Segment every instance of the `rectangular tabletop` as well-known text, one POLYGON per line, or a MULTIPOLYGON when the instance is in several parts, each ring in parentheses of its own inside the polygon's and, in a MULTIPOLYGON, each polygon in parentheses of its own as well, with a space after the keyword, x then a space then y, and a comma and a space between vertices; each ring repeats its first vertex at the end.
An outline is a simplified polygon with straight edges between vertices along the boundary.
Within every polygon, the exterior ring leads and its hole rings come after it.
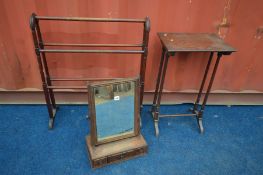
POLYGON ((226 43, 220 38, 215 34, 207 33, 158 33, 158 35, 161 41, 163 46, 169 51, 167 52, 234 52, 236 51, 233 47, 226 43))

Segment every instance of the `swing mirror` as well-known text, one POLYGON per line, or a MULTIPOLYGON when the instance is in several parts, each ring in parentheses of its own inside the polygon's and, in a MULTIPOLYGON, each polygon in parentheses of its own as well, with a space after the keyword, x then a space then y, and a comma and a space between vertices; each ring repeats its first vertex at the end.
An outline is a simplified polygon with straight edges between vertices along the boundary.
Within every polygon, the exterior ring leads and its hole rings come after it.
POLYGON ((93 145, 97 145, 114 141, 138 135, 139 133, 139 79, 123 79, 121 80, 117 80, 97 83, 93 83, 88 85, 89 97, 89 114, 91 121, 91 140, 93 145))

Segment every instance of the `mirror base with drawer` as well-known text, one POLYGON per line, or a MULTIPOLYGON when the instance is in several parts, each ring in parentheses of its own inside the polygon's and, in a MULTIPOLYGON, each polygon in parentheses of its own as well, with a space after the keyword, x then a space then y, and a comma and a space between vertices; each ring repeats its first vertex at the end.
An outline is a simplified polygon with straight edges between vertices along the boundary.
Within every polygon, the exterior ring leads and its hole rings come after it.
POLYGON ((106 165, 119 162, 126 160, 143 155, 147 153, 148 147, 146 142, 141 134, 137 135, 139 136, 124 139, 95 146, 91 144, 90 136, 86 136, 86 143, 89 154, 89 158, 91 163, 92 168, 99 168, 106 165))

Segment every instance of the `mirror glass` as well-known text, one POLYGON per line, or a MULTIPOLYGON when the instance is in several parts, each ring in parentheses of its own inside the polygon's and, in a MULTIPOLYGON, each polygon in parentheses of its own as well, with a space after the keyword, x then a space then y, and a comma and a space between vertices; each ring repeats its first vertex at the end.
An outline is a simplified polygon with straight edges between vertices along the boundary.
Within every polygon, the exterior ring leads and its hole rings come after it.
POLYGON ((134 133, 134 124, 135 108, 134 110, 135 102, 135 81, 124 81, 122 82, 100 85, 93 86, 94 99, 95 101, 96 124, 97 138, 99 142, 105 139, 108 139, 120 136, 134 133))

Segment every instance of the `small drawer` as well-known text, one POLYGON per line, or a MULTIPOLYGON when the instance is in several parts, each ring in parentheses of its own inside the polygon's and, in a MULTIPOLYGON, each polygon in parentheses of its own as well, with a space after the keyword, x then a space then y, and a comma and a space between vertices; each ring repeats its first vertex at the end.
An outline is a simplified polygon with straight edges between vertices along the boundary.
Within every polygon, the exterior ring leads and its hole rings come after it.
POLYGON ((122 158, 123 157, 122 154, 115 154, 117 155, 112 155, 107 157, 107 161, 108 163, 112 163, 118 161, 120 161, 122 158))
POLYGON ((99 159, 93 160, 93 167, 96 167, 94 168, 99 167, 106 165, 107 163, 107 158, 101 158, 103 159, 99 159))

